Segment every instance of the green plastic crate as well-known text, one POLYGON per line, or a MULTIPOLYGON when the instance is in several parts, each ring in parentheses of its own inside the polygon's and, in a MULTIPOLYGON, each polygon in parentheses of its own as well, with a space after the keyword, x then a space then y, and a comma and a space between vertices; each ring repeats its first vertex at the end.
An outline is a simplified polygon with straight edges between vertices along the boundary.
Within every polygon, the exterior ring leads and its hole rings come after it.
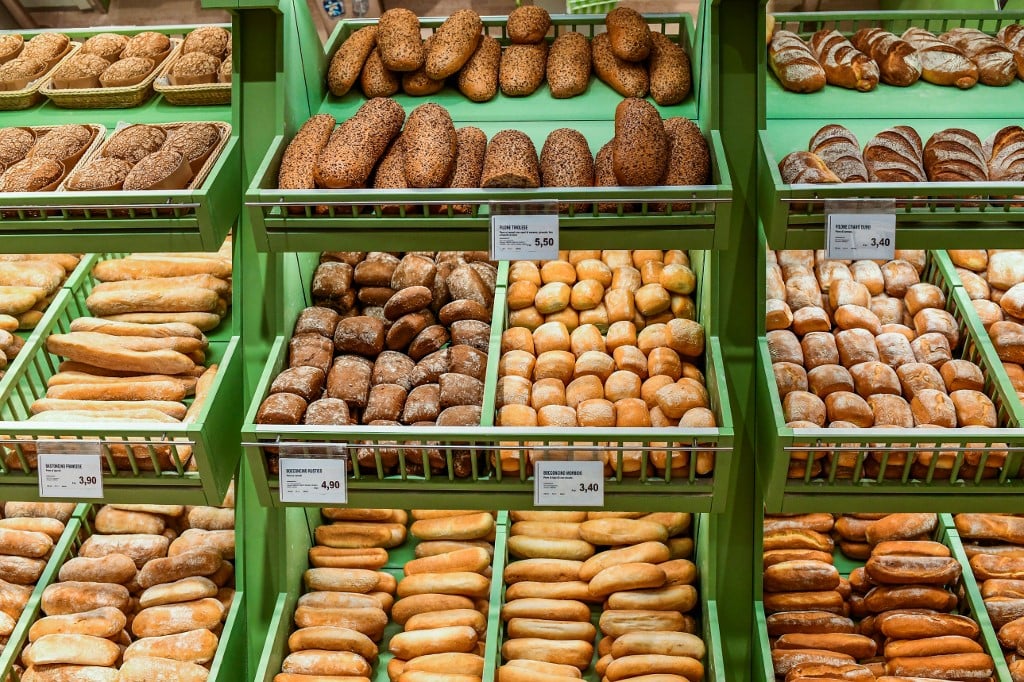
POLYGON ((976 362, 984 371, 987 394, 993 399, 1001 427, 994 429, 793 429, 786 426, 765 337, 758 337, 757 400, 767 417, 759 423, 761 450, 759 472, 765 492, 765 509, 770 512, 847 511, 932 511, 953 506, 962 511, 997 511, 1024 492, 1024 473, 1021 468, 1024 446, 1021 407, 1000 364, 991 362, 993 350, 962 289, 951 286, 945 275, 953 269, 945 254, 929 251, 929 265, 921 279, 940 286, 947 296, 947 308, 960 324, 961 347, 953 355, 976 362), (914 476, 910 470, 915 458, 909 456, 899 478, 884 478, 888 458, 915 451, 918 443, 939 444, 928 448, 957 453, 957 462, 952 470, 936 470, 937 457, 923 475, 914 476), (824 451, 853 454, 856 459, 850 478, 844 478, 838 469, 838 459, 822 459, 822 472, 815 476, 807 453, 824 451), (984 478, 984 464, 992 453, 1006 452, 1006 464, 999 469, 997 478, 984 478), (960 475, 969 444, 980 444, 970 451, 981 452, 977 473, 960 475), (872 452, 881 453, 877 476, 869 476, 864 470, 872 452), (788 478, 791 462, 805 460, 798 478, 788 478))
POLYGON ((601 15, 609 12, 617 7, 618 3, 617 0, 613 0, 609 1, 605 0, 567 0, 566 7, 569 14, 586 14, 601 15))
MULTIPOLYGON (((241 393, 242 361, 239 337, 231 336, 231 320, 226 318, 210 338, 207 362, 219 364, 219 371, 203 408, 195 421, 189 424, 160 424, 119 427, 39 424, 27 423, 33 401, 45 395, 47 379, 56 373, 61 358, 46 352, 46 338, 52 333, 66 333, 73 319, 89 315, 85 302, 96 281, 82 269, 52 304, 53 310, 46 323, 39 325, 21 352, 16 369, 7 373, 0 385, 0 445, 12 452, 12 459, 0 461, 0 494, 7 499, 39 500, 38 477, 30 459, 35 442, 56 437, 101 441, 104 464, 104 502, 134 503, 142 499, 154 503, 220 504, 235 472, 240 454, 235 435, 241 419, 235 400, 241 393), (128 468, 116 468, 111 449, 117 447, 127 452, 128 468), (158 455, 165 451, 167 460, 162 464, 158 455), (189 450, 195 467, 189 467, 189 450)), ((97 257, 91 256, 87 262, 94 263, 97 257)))
MULTIPOLYGON (((981 629, 980 642, 995 664, 995 678, 1001 682, 1010 682, 1010 676, 998 641, 982 599, 978 584, 974 577, 959 537, 953 525, 952 517, 947 514, 939 514, 939 522, 934 539, 949 547, 953 556, 962 566, 962 577, 958 587, 962 590, 961 609, 958 613, 969 616, 977 622, 981 629)), ((754 604, 755 636, 754 676, 755 682, 774 682, 775 678, 766 623, 766 616, 761 597, 764 591, 760 580, 755 583, 755 593, 757 600, 754 604)), ((852 570, 864 563, 845 557, 838 548, 834 552, 835 564, 842 576, 847 577, 852 570)))
MULTIPOLYGON (((503 505, 510 508, 533 508, 533 480, 523 468, 517 476, 500 473, 491 463, 491 455, 522 442, 556 444, 551 449, 564 449, 566 443, 606 443, 615 453, 615 473, 605 481, 606 505, 617 508, 643 510, 716 511, 722 508, 731 466, 734 432, 721 348, 710 326, 712 303, 710 259, 705 253, 690 253, 700 287, 698 294, 699 317, 707 331, 704 369, 712 408, 716 415, 719 427, 686 430, 643 428, 602 429, 506 428, 492 426, 501 334, 505 323, 505 288, 508 268, 502 263, 496 291, 481 425, 477 427, 375 427, 367 426, 329 427, 257 425, 254 418, 276 375, 287 366, 288 343, 300 306, 283 320, 242 427, 243 444, 263 505, 280 505, 277 476, 268 464, 279 445, 310 445, 310 454, 323 453, 325 444, 348 449, 350 455, 360 448, 371 450, 377 466, 359 466, 355 460, 348 483, 349 503, 353 506, 410 506, 409 495, 416 496, 416 508, 451 505, 449 495, 458 494, 465 505, 484 509, 494 494, 503 494, 503 505), (676 456, 705 451, 715 452, 715 469, 709 476, 627 477, 622 474, 622 451, 641 450, 645 466, 649 449, 668 450, 676 456), (446 471, 427 475, 412 475, 406 465, 410 449, 421 450, 425 442, 443 451, 447 462, 446 471), (475 452, 473 473, 467 478, 455 477, 454 451, 460 449, 475 452), (398 449, 398 472, 388 476, 380 464, 380 453, 384 448, 398 449)), ((302 291, 306 304, 316 254, 303 254, 308 262, 303 273, 285 283, 285 291, 302 291)))
MULTIPOLYGON (((716 568, 710 543, 709 519, 707 514, 694 515, 692 527, 695 541, 694 556, 690 558, 698 566, 698 583, 699 601, 694 613, 700 626, 698 634, 704 640, 706 647, 703 682, 725 682, 731 678, 727 675, 719 621, 717 599, 717 578, 719 574, 716 568)), ((501 609, 504 604, 505 589, 503 581, 495 581, 498 593, 491 603, 491 613, 497 616, 496 622, 489 622, 488 645, 488 667, 485 672, 496 674, 496 668, 502 664, 501 651, 504 629, 500 616, 501 609), (492 660, 495 668, 490 667, 492 660)), ((595 642, 595 652, 590 668, 583 672, 582 679, 588 682, 601 682, 601 678, 593 669, 599 657, 596 644, 602 637, 598 627, 598 636, 595 642)), ((591 605, 593 624, 597 627, 602 609, 600 605, 591 605)), ((496 561, 499 553, 507 554, 507 545, 496 545, 496 561)), ((504 560, 506 565, 512 560, 506 556, 504 560)), ((496 570, 494 576, 501 575, 496 570)))

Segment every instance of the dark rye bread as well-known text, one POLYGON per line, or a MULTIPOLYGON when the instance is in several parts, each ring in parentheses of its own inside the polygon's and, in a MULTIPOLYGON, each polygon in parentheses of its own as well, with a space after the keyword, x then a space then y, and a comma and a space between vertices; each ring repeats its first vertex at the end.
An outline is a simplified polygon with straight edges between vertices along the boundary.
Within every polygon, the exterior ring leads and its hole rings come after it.
POLYGON ((535 148, 529 137, 517 130, 503 130, 495 135, 488 145, 483 168, 481 186, 485 188, 501 187, 536 188, 540 186, 539 162, 535 148))
POLYGON ((423 66, 425 58, 420 33, 420 23, 415 13, 405 8, 398 7, 386 10, 379 19, 377 36, 378 46, 377 52, 385 68, 398 72, 414 71, 423 66))
POLYGON ((460 91, 469 99, 476 102, 488 101, 494 97, 498 89, 499 66, 501 61, 501 45, 493 36, 485 35, 481 40, 478 47, 469 60, 458 73, 457 84, 460 91))
POLYGON ((443 22, 434 35, 434 39, 427 48, 426 55, 425 69, 427 76, 435 80, 442 80, 456 73, 469 60, 479 43, 483 26, 479 15, 471 9, 460 9, 453 13, 443 22))
POLYGON ((318 158, 315 174, 318 186, 329 188, 354 188, 364 185, 376 164, 384 153, 388 145, 400 132, 405 116, 402 106, 390 98, 374 98, 362 105, 356 114, 341 124, 334 132, 318 158))
POLYGON ((442 187, 448 179, 454 167, 457 146, 455 129, 451 117, 446 109, 435 103, 426 103, 414 109, 409 116, 402 134, 404 155, 404 172, 406 180, 412 188, 433 188, 442 187))
POLYGON ((509 40, 514 44, 534 44, 543 41, 551 25, 550 15, 544 8, 534 5, 521 5, 509 14, 506 25, 506 30, 509 40))
POLYGON ((645 100, 634 98, 626 98, 616 107, 613 155, 613 168, 620 185, 647 186, 659 184, 667 168, 669 153, 669 142, 661 117, 653 106, 645 100))
POLYGON ((515 44, 507 46, 501 56, 499 72, 499 83, 502 93, 508 96, 525 96, 531 94, 539 88, 543 83, 545 75, 548 50, 546 42, 537 44, 515 44))
MULTIPOLYGON (((586 138, 579 131, 568 128, 559 128, 549 134, 542 148, 540 157, 541 179, 542 187, 594 187, 594 160, 586 138)), ((588 204, 576 203, 572 206, 576 212, 586 210, 588 204)), ((558 209, 563 212, 568 211, 570 204, 563 202, 558 209)))
POLYGON ((372 50, 366 61, 360 74, 360 87, 363 93, 367 98, 382 97, 389 97, 397 93, 401 86, 401 78, 398 73, 387 69, 381 59, 379 50, 372 50))
POLYGON ((321 152, 326 145, 334 129, 335 123, 334 117, 328 114, 317 114, 306 121, 289 144, 284 153, 278 175, 278 189, 314 189, 316 162, 321 152))
POLYGON ((361 28, 348 37, 334 54, 330 62, 327 79, 328 88, 333 95, 341 96, 347 93, 357 80, 370 53, 377 45, 377 25, 372 25, 361 28))
POLYGON ((612 51, 609 37, 607 33, 595 35, 591 42, 593 70, 600 79, 624 97, 644 97, 648 94, 649 86, 649 77, 647 69, 644 65, 623 60, 616 56, 612 51))
POLYGON ((670 38, 659 32, 651 31, 652 44, 649 62, 650 95, 661 106, 674 105, 684 100, 692 88, 690 60, 684 49, 670 38))
POLYGON ((591 48, 589 40, 583 34, 576 32, 568 32, 558 36, 551 45, 547 61, 546 77, 552 97, 557 98, 567 98, 576 96, 585 92, 589 83, 591 68, 591 48))

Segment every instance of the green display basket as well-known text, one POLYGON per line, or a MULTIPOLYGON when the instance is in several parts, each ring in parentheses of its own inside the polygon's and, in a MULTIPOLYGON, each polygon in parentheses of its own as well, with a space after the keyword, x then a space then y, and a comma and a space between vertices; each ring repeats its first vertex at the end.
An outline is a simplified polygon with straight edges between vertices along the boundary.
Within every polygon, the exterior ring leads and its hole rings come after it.
POLYGON ((618 0, 566 0, 566 8, 569 13, 575 15, 585 14, 596 15, 602 15, 607 13, 614 9, 618 4, 618 0))
POLYGON ((1000 428, 930 429, 873 428, 869 429, 794 429, 787 427, 765 337, 758 337, 757 401, 767 418, 760 422, 761 465, 758 470, 765 492, 765 508, 767 512, 854 511, 936 511, 955 506, 958 511, 1000 511, 1024 492, 1024 433, 1021 406, 983 328, 963 290, 952 286, 945 275, 953 269, 945 254, 929 251, 929 265, 921 279, 939 286, 946 293, 946 308, 959 323, 961 344, 953 355, 977 363, 985 375, 985 392, 996 406, 1000 428), (918 449, 957 454, 953 469, 936 469, 939 457, 934 457, 924 473, 911 471, 918 449), (1005 461, 994 478, 985 478, 985 465, 989 458, 1004 453, 1005 461), (898 477, 886 478, 889 459, 907 455, 898 477), (839 468, 839 457, 829 459, 827 452, 855 457, 849 475, 839 468), (819 475, 812 471, 812 453, 825 453, 819 475), (979 456, 975 472, 967 468, 966 453, 979 456), (877 464, 877 475, 869 475, 866 470, 877 464), (798 477, 789 479, 792 464, 798 477))
MULTIPOLYGON (((980 643, 995 663, 995 679, 1001 682, 1010 682, 1011 678, 1000 646, 980 593, 979 585, 974 577, 960 539, 953 525, 952 517, 947 514, 939 514, 939 522, 934 539, 950 548, 953 557, 962 565, 962 577, 957 587, 961 595, 961 609, 958 613, 969 616, 979 624, 981 630, 980 643)), ((775 677, 763 603, 759 598, 763 593, 761 581, 756 580, 755 590, 758 600, 754 602, 755 638, 753 665, 755 682, 775 682, 775 677)), ((865 564, 845 557, 837 548, 834 552, 834 563, 842 577, 847 578, 854 569, 865 564)))
MULTIPOLYGON (((494 494, 502 494, 503 506, 514 509, 533 507, 533 478, 523 465, 518 475, 502 473, 492 460, 507 448, 552 451, 552 458, 567 458, 570 452, 580 452, 579 459, 594 459, 595 442, 603 444, 596 450, 610 451, 613 473, 605 482, 606 506, 635 510, 716 511, 722 509, 732 460, 734 430, 719 339, 707 332, 704 370, 711 404, 718 428, 590 428, 562 429, 550 427, 506 428, 493 426, 501 335, 505 325, 505 288, 508 268, 502 263, 495 298, 481 425, 473 427, 392 427, 355 425, 343 427, 260 425, 254 419, 275 377, 286 367, 290 332, 302 307, 296 307, 281 323, 242 429, 242 440, 262 504, 280 506, 277 476, 270 464, 283 445, 295 457, 321 455, 348 456, 352 469, 348 482, 349 505, 440 508, 452 505, 451 495, 459 495, 462 507, 485 508, 494 494), (693 465, 686 476, 645 474, 651 450, 669 451, 671 457, 695 458, 697 452, 712 452, 715 456, 714 470, 705 476, 697 476, 693 465), (409 461, 425 449, 439 450, 447 463, 443 472, 419 475, 410 472, 409 461), (623 463, 626 451, 642 452, 641 474, 634 477, 623 474, 623 463), (456 477, 455 454, 459 450, 472 452, 473 469, 468 477, 456 477), (381 463, 384 451, 394 451, 398 460, 398 473, 388 474, 381 463), (359 462, 360 451, 373 460, 371 467, 359 462)), ((698 292, 698 318, 709 331, 712 303, 710 256, 692 251, 691 257, 699 282, 705 281, 698 292)), ((309 306, 308 289, 317 254, 305 254, 305 272, 285 281, 285 291, 301 291, 309 306)))
POLYGON ((68 521, 60 538, 54 545, 52 553, 47 560, 47 564, 14 628, 0 652, 0 678, 6 682, 18 682, 18 676, 15 668, 15 664, 28 637, 28 632, 38 613, 43 591, 55 580, 61 566, 71 550, 80 544, 81 517, 87 513, 89 505, 79 504, 68 521))
MULTIPOLYGON (((43 591, 50 585, 57 582, 60 568, 67 561, 77 556, 79 548, 94 532, 92 521, 95 515, 95 506, 88 504, 78 506, 63 535, 54 548, 46 568, 0 658, 0 678, 8 682, 21 682, 22 678, 14 667, 27 641, 29 631, 33 623, 42 616, 41 601, 43 591)), ((208 680, 228 682, 239 679, 235 665, 244 658, 245 637, 244 594, 240 586, 236 591, 219 637, 219 645, 214 659, 211 663, 208 680)), ((244 541, 244 531, 242 525, 242 515, 236 514, 236 550, 235 569, 236 581, 244 574, 241 546, 244 541)))
MULTIPOLYGON (((104 502, 133 503, 143 500, 153 503, 220 504, 234 475, 240 454, 235 435, 241 418, 235 400, 242 391, 242 358, 239 338, 231 335, 231 321, 228 317, 210 338, 207 362, 219 364, 219 370, 202 409, 193 423, 110 426, 39 424, 27 421, 32 403, 46 394, 46 381, 56 373, 61 359, 46 351, 46 338, 52 333, 67 333, 72 320, 89 315, 85 302, 96 281, 82 269, 52 304, 52 315, 34 331, 16 361, 17 366, 0 381, 0 443, 7 454, 0 459, 0 497, 12 500, 40 500, 37 471, 32 465, 35 444, 53 438, 100 441, 104 473, 104 502), (127 462, 127 466, 115 465, 115 454, 127 462)), ((98 257, 89 256, 89 262, 93 264, 98 257)))
MULTIPOLYGON (((711 184, 694 186, 597 188, 348 190, 277 190, 277 174, 285 149, 301 120, 285 127, 271 144, 247 192, 245 204, 253 226, 257 248, 264 251, 308 251, 326 249, 341 238, 350 249, 373 250, 385 239, 411 249, 430 249, 442 242, 446 248, 474 250, 487 248, 492 202, 587 202, 587 209, 560 215, 560 245, 564 248, 611 248, 621 245, 622 230, 630 230, 632 247, 656 248, 671 244, 680 248, 711 249, 727 244, 726 228, 733 190, 720 137, 699 107, 704 76, 703 41, 688 15, 646 15, 647 24, 680 42, 691 56, 694 90, 681 104, 658 108, 663 117, 685 116, 701 123, 713 161, 711 184), (596 202, 613 204, 616 210, 601 212, 590 205, 596 202), (460 214, 446 208, 453 204, 470 205, 470 211, 460 214), (689 204, 681 211, 661 206, 668 201, 689 204), (394 214, 384 208, 399 205, 394 214)), ((487 103, 474 103, 452 87, 426 98, 400 94, 393 97, 408 111, 428 101, 444 105, 457 126, 475 125, 491 136, 503 129, 516 128, 528 134, 539 151, 550 131, 567 126, 584 134, 593 154, 614 136, 614 110, 623 97, 595 77, 584 95, 555 101, 545 85, 528 97, 514 98, 499 94, 487 103)), ((357 88, 340 98, 326 93, 324 81, 329 57, 354 30, 375 24, 375 20, 342 21, 318 58, 317 69, 306 68, 308 79, 319 79, 310 85, 314 109, 346 121, 366 100, 357 88)), ((602 16, 553 16, 553 36, 573 30, 592 36, 605 30, 602 16)), ((483 17, 486 32, 507 43, 504 17, 483 17)), ((426 17, 420 21, 425 30, 435 31, 443 19, 426 17)))

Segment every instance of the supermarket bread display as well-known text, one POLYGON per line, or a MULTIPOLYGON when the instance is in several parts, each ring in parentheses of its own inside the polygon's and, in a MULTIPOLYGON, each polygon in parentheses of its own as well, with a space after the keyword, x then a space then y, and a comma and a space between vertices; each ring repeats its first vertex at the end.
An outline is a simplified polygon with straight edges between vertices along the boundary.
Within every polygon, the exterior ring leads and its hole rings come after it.
MULTIPOLYGON (((83 542, 64 558, 55 581, 42 592, 39 616, 28 631, 28 641, 19 654, 26 679, 72 679, 86 665, 95 679, 135 682, 157 679, 203 682, 218 651, 220 635, 234 597, 234 508, 133 504, 99 506, 87 518, 83 542)), ((225 502, 234 504, 231 492, 225 502)))
POLYGON ((22 192, 53 191, 88 151, 102 130, 101 126, 68 124, 59 126, 23 127, 0 128, 0 192, 22 192))
MULTIPOLYGON (((288 366, 275 379, 257 414, 257 423, 284 424, 396 426, 400 425, 479 426, 494 294, 497 271, 482 252, 413 252, 402 254, 383 252, 325 252, 311 282, 312 306, 299 313, 289 345, 288 366)), ((434 474, 448 469, 445 452, 441 448, 410 447, 358 448, 356 459, 361 466, 391 474, 399 467, 401 451, 407 472, 420 474, 427 466, 434 474)), ((469 449, 454 450, 454 475, 467 478, 473 470, 473 456, 469 449)))
POLYGON ((827 512, 764 517, 763 576, 763 601, 772 662, 777 680, 818 678, 854 680, 990 680, 995 673, 994 661, 984 648, 980 626, 972 617, 961 587, 962 567, 947 545, 934 540, 938 523, 937 515, 916 513, 840 515, 837 519, 827 512), (835 561, 843 554, 843 567, 853 562, 864 562, 843 576, 835 561))
MULTIPOLYGON (((508 321, 502 337, 495 425, 510 427, 554 426, 563 427, 712 427, 716 425, 702 371, 705 354, 704 328, 697 321, 693 297, 697 282, 684 251, 569 251, 553 262, 513 261, 510 266, 507 292, 508 321)), ((650 473, 684 475, 693 467, 699 476, 712 472, 714 453, 681 451, 672 443, 651 443, 668 449, 622 451, 621 471, 627 476, 642 476, 650 473)), ((518 443, 507 442, 494 463, 507 473, 530 472, 536 459, 546 456, 538 449, 510 447, 518 443)), ((615 452, 600 451, 608 473, 616 471, 620 465, 615 452)))
POLYGON ((690 514, 672 513, 512 511, 508 548, 510 559, 504 570, 505 593, 501 617, 506 632, 500 652, 504 662, 496 679, 506 682, 523 682, 536 679, 567 680, 594 673, 606 680, 626 680, 641 675, 693 682, 703 679, 705 651, 695 614, 699 601, 690 514))
MULTIPOLYGON (((657 109, 644 99, 626 98, 617 106, 610 145, 613 164, 606 179, 589 170, 596 162, 587 140, 577 132, 571 141, 566 141, 566 128, 554 128, 541 145, 519 130, 502 130, 489 139, 477 128, 470 126, 456 128, 448 111, 433 102, 415 107, 408 115, 393 98, 372 98, 336 128, 334 116, 319 113, 305 122, 286 147, 277 176, 279 189, 356 189, 369 186, 379 189, 634 186, 707 184, 711 179, 710 150, 701 128, 685 117, 662 119, 657 109), (541 164, 536 148, 548 149, 549 159, 541 164), (479 156, 485 141, 487 152, 479 156)), ((441 212, 467 213, 471 207, 458 205, 440 208, 441 212)), ((597 211, 618 211, 619 203, 598 204, 597 211)), ((398 213, 399 206, 383 204, 381 212, 398 213)), ((689 204, 675 203, 673 210, 689 210, 689 204)), ((586 210, 591 204, 576 204, 575 210, 586 210)), ((563 212, 571 205, 563 202, 563 212)))
MULTIPOLYGON (((768 301, 765 325, 768 349, 786 424, 791 428, 994 428, 1001 424, 982 367, 968 359, 957 310, 949 305, 943 289, 920 278, 928 264, 925 251, 896 251, 897 259, 879 264, 873 261, 826 261, 820 251, 778 251, 770 254, 768 265, 768 301)), ((959 463, 957 454, 933 443, 924 443, 909 451, 832 452, 827 449, 792 456, 790 477, 803 477, 809 469, 812 476, 835 470, 838 477, 849 478, 863 457, 863 473, 869 477, 899 478, 905 476, 950 475, 955 466, 962 477, 996 477, 1005 462, 1006 452, 996 445, 968 447, 959 463)))
POLYGON ((165 34, 149 31, 144 31, 132 36, 110 33, 99 33, 84 40, 76 53, 64 61, 52 74, 49 87, 58 90, 71 90, 132 87, 142 82, 159 67, 181 41, 174 41, 165 34))
POLYGON ((526 5, 513 10, 507 18, 507 40, 500 42, 483 32, 481 18, 470 8, 454 11, 426 40, 421 42, 419 18, 407 10, 385 11, 378 25, 363 27, 349 35, 331 57, 327 79, 328 90, 337 97, 345 96, 358 81, 365 97, 396 95, 398 83, 407 95, 424 96, 439 91, 450 78, 470 101, 485 102, 495 97, 498 82, 505 97, 520 97, 532 94, 547 80, 552 98, 564 98, 582 95, 588 87, 591 72, 624 97, 651 97, 664 107, 682 102, 690 94, 692 78, 689 55, 677 40, 651 29, 642 15, 630 8, 618 7, 607 14, 606 28, 589 39, 581 33, 556 31, 550 39, 551 21, 546 11, 538 6, 526 5), (393 89, 380 89, 373 86, 385 82, 394 84, 393 89), (378 75, 372 79, 360 79, 369 69, 378 75))

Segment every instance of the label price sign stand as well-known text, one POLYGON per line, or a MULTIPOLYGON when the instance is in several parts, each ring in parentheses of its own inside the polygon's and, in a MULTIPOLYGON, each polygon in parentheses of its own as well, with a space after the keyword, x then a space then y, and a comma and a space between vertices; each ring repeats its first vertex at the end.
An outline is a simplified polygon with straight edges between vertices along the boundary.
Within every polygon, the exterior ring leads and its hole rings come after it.
POLYGON ((504 203, 492 202, 489 206, 490 214, 489 257, 493 260, 557 260, 559 248, 559 219, 557 202, 530 202, 504 203))
POLYGON ((826 259, 853 260, 890 260, 894 258, 896 245, 895 199, 859 200, 829 200, 825 202, 826 226, 825 255, 826 259))
POLYGON ((36 442, 39 497, 47 498, 99 499, 103 497, 103 471, 100 441, 79 441, 41 440, 36 442))
POLYGON ((347 504, 347 465, 348 459, 347 444, 312 444, 292 443, 279 445, 279 498, 282 503, 310 503, 328 506, 347 504))
POLYGON ((599 460, 581 461, 542 461, 534 463, 534 506, 585 507, 603 507, 605 483, 603 462, 599 460))

